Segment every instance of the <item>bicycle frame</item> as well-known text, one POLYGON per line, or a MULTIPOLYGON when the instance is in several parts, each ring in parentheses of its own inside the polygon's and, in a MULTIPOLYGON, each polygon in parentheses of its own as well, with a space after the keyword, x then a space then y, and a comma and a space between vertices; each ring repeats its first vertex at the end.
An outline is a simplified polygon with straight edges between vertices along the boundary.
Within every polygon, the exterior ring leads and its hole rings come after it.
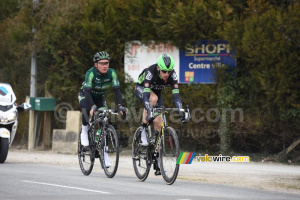
MULTIPOLYGON (((165 113, 163 113, 162 115, 161 113, 163 121, 162 122, 161 128, 157 137, 154 144, 155 149, 154 152, 154 156, 156 156, 159 150, 160 144, 163 139, 164 142, 164 131, 167 126, 167 122, 166 120, 165 113)), ((150 127, 150 124, 149 125, 150 127)))
POLYGON ((81 145, 81 137, 78 138, 78 155, 79 163, 81 170, 84 175, 89 175, 92 171, 95 162, 95 158, 99 158, 101 166, 105 173, 108 178, 113 178, 117 171, 119 159, 119 147, 118 138, 117 134, 113 125, 109 124, 109 114, 118 114, 118 112, 113 110, 107 109, 99 108, 89 120, 88 134, 89 142, 89 146, 86 148, 81 145), (97 142, 96 139, 96 129, 100 129, 101 133, 97 142))
POLYGON ((180 147, 178 137, 176 131, 170 126, 168 126, 166 115, 169 111, 179 111, 185 113, 185 119, 181 122, 188 122, 190 118, 189 110, 187 105, 187 109, 169 108, 152 108, 148 119, 147 128, 147 139, 149 144, 146 148, 140 143, 141 139, 141 135, 143 127, 139 127, 136 131, 134 135, 132 149, 133 160, 133 164, 134 170, 136 175, 140 181, 144 181, 147 179, 152 163, 154 166, 155 171, 156 169, 155 175, 162 175, 165 182, 169 185, 174 183, 177 177, 179 170, 179 166, 176 162, 179 156, 180 152, 180 147), (151 133, 151 125, 153 122, 153 120, 159 116, 162 117, 160 131, 155 132, 156 139, 151 133))
MULTIPOLYGON (((152 137, 151 132, 151 124, 152 124, 154 119, 160 116, 162 117, 162 122, 160 130, 158 135, 155 139, 155 140, 154 144, 151 144, 147 147, 151 149, 150 150, 154 149, 154 157, 156 157, 158 152, 161 145, 161 141, 165 141, 164 139, 165 133, 164 135, 165 130, 168 126, 166 115, 169 111, 173 110, 174 111, 188 111, 189 114, 189 111, 187 107, 187 110, 183 109, 173 108, 166 108, 162 107, 164 108, 152 108, 152 112, 159 111, 153 116, 153 120, 147 124, 148 130, 149 133, 148 138, 152 137)), ((163 144, 163 147, 165 147, 165 144, 163 144)))
MULTIPOLYGON (((155 114, 154 114, 153 118, 150 123, 149 121, 147 125, 149 128, 153 122, 154 119, 160 116, 162 117, 162 122, 158 138, 164 139, 164 132, 167 127, 168 127, 167 118, 166 120, 166 115, 169 111, 173 110, 174 111, 187 111, 188 113, 187 119, 191 118, 190 117, 189 111, 187 107, 187 109, 171 108, 166 108, 162 107, 164 108, 152 108, 152 112, 159 111, 155 114)), ((151 136, 151 128, 149 129, 148 127, 149 135, 149 139, 151 136)), ((156 141, 155 143, 155 147, 157 148, 156 141)), ((156 152, 157 154, 157 150, 156 148, 156 152)), ((157 141, 157 138, 156 139, 157 141)))
POLYGON ((106 130, 109 123, 109 113, 118 115, 118 111, 113 110, 109 109, 104 109, 106 110, 100 110, 96 111, 94 116, 90 119, 89 124, 89 130, 92 130, 88 132, 93 134, 90 135, 90 136, 92 140, 93 148, 94 146, 93 153, 94 153, 95 148, 96 150, 100 151, 101 148, 106 145, 106 137, 107 133, 106 130), (101 130, 101 134, 97 143, 96 145, 95 140, 95 132, 94 127, 96 123, 100 123, 99 124, 101 130), (96 119, 95 120, 91 120, 96 117, 96 119), (104 137, 104 142, 102 142, 102 141, 104 137))

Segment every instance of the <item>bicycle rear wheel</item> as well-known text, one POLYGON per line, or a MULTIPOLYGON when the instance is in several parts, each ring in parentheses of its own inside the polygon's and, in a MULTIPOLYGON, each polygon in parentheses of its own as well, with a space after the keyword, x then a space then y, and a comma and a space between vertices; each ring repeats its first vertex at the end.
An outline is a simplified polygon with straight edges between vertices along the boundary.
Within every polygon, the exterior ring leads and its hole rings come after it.
POLYGON ((151 157, 149 156, 151 156, 149 152, 148 147, 142 147, 144 146, 140 145, 141 141, 141 133, 142 127, 139 127, 136 131, 133 138, 132 148, 132 152, 133 164, 134 170, 137 177, 140 181, 145 181, 147 178, 148 177, 151 165, 151 160, 150 162, 151 157))
POLYGON ((89 175, 92 171, 94 165, 94 161, 95 159, 93 153, 92 155, 92 151, 89 147, 85 147, 81 145, 81 130, 78 139, 78 157, 79 163, 81 170, 84 175, 89 175))
POLYGON ((102 164, 102 166, 107 177, 109 178, 113 178, 117 172, 119 160, 119 145, 117 133, 112 125, 108 125, 107 129, 106 130, 106 144, 103 139, 103 145, 101 150, 100 161, 102 164))
POLYGON ((160 168, 163 178, 168 185, 170 185, 174 183, 177 177, 179 170, 179 164, 176 164, 180 153, 180 150, 178 138, 175 130, 171 127, 167 127, 165 130, 163 140, 161 141, 160 156, 159 155, 160 163, 160 168))

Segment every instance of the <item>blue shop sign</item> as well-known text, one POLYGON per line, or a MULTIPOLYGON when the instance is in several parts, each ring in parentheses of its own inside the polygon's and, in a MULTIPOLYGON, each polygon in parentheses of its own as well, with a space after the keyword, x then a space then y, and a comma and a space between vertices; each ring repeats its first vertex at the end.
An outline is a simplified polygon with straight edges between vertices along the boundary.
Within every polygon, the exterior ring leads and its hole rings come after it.
POLYGON ((230 46, 227 41, 223 40, 203 40, 196 42, 191 45, 187 46, 185 50, 179 50, 180 72, 179 83, 215 83, 216 68, 226 66, 230 68, 236 67, 236 63, 235 52, 230 46))

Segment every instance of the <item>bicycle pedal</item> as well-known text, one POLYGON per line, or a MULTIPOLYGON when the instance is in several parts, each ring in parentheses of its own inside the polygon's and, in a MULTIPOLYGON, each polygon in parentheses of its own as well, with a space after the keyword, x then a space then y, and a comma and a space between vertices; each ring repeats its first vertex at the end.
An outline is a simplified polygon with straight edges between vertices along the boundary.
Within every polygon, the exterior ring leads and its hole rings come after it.
POLYGON ((154 145, 155 143, 155 139, 153 138, 151 139, 150 140, 150 145, 154 145))
POLYGON ((155 176, 157 176, 161 175, 161 171, 159 170, 158 170, 154 172, 155 176))
POLYGON ((83 154, 84 153, 89 152, 89 147, 87 147, 83 146, 82 149, 83 154))

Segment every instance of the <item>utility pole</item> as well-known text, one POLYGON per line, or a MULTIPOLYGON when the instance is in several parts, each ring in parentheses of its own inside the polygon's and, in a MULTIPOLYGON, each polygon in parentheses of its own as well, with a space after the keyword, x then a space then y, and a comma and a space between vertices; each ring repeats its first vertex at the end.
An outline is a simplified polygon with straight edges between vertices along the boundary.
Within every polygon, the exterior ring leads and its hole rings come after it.
MULTIPOLYGON (((30 97, 36 97, 36 87, 37 69, 37 62, 35 48, 36 44, 35 37, 36 30, 34 26, 32 29, 32 33, 34 34, 32 55, 31 60, 31 70, 30 89, 30 97)), ((28 144, 28 150, 33 150, 35 146, 34 142, 34 133, 35 115, 35 111, 34 110, 30 110, 29 115, 29 125, 28 144)), ((35 10, 39 2, 39 0, 33 0, 33 10, 35 10)))

